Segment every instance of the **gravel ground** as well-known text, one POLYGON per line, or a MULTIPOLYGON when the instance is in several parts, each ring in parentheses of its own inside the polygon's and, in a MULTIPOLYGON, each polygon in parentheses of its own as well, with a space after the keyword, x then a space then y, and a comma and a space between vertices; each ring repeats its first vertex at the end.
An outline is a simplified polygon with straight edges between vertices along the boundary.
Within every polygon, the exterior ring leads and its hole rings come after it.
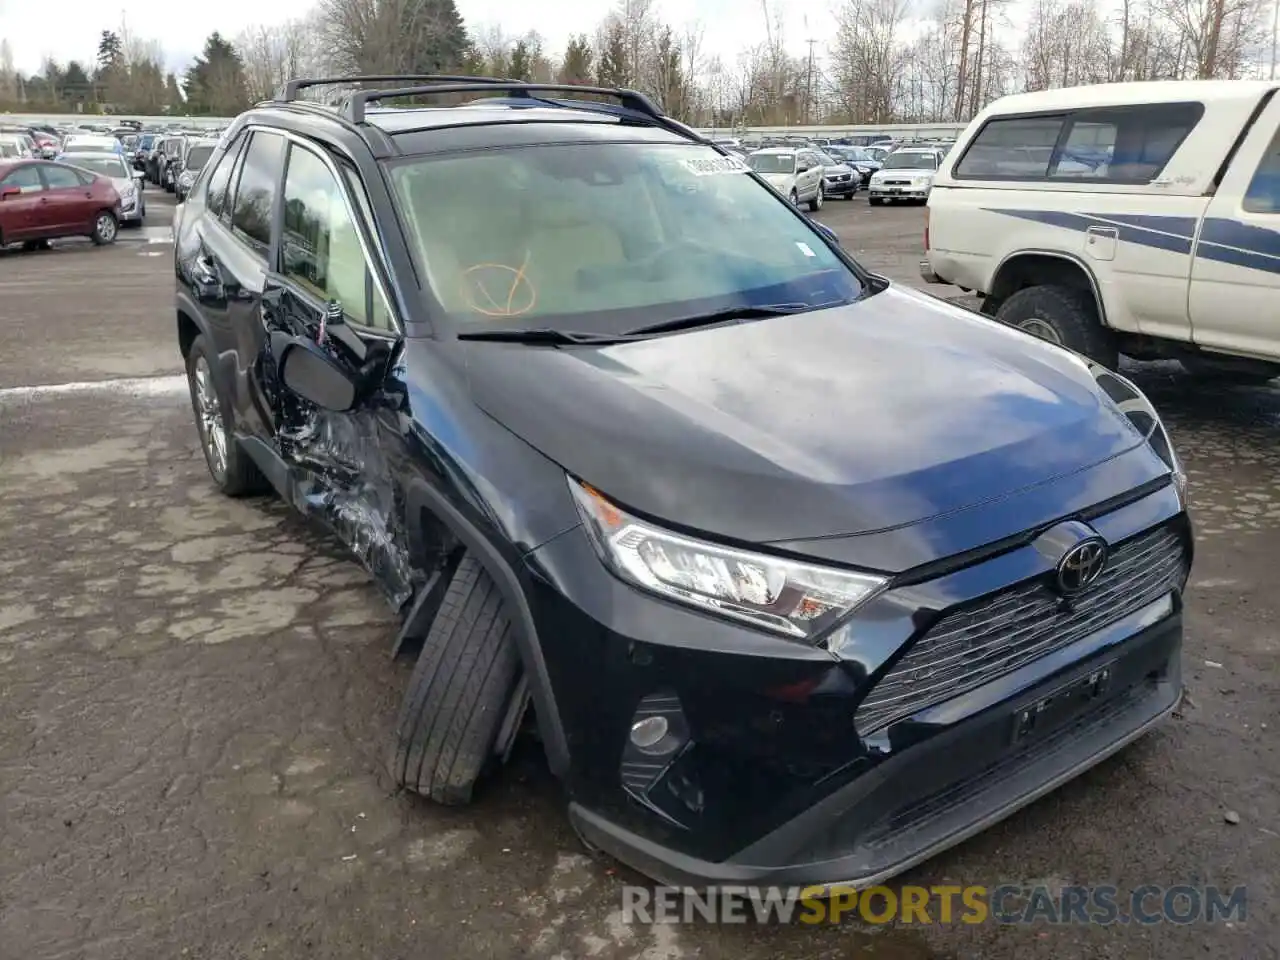
MULTIPOLYGON (((0 253, 0 719, 0 956, 7 958, 411 958, 714 960, 1133 957, 1276 957, 1280 752, 1276 751, 1280 542, 1280 392, 1203 387, 1167 363, 1130 370, 1166 413, 1189 471, 1200 539, 1187 610, 1185 669, 1190 699, 1172 720, 1134 746, 1011 819, 901 878, 908 884, 1247 884, 1248 921, 1226 925, 1076 927, 984 925, 791 927, 626 924, 619 908, 627 871, 585 857, 568 828, 559 791, 528 743, 469 810, 445 811, 395 791, 383 765, 407 665, 389 659, 395 624, 367 577, 331 542, 268 498, 234 502, 216 496, 198 453, 172 327, 170 248, 146 235, 100 250, 73 243, 43 254, 0 253)), ((863 200, 830 203, 820 215, 869 266, 913 284, 924 219, 920 208, 870 208, 863 200)), ((149 191, 151 229, 161 240, 171 202, 149 191)))

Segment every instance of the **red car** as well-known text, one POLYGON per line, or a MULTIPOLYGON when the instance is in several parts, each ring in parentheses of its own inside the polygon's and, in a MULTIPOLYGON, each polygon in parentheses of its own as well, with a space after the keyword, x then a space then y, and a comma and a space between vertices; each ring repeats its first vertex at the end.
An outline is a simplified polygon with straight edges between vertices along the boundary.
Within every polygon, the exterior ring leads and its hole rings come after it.
POLYGON ((111 181, 107 178, 61 164, 37 160, 12 160, 0 160, 0 246, 21 242, 30 250, 50 239, 71 236, 88 236, 98 245, 113 243, 117 236, 121 200, 111 181))

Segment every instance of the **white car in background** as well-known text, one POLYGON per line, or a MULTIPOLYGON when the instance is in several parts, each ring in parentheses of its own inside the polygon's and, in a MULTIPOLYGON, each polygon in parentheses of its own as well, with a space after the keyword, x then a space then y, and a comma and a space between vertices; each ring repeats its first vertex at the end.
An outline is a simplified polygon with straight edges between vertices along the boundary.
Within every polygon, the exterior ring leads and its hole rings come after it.
POLYGON ((887 201, 908 200, 924 204, 929 196, 937 170, 945 154, 942 150, 930 147, 912 148, 903 147, 896 150, 886 156, 880 169, 871 176, 868 188, 869 204, 880 205, 887 201))
POLYGON ((809 149, 777 148, 765 148, 749 154, 746 159, 749 166, 767 182, 796 205, 806 203, 812 212, 821 209, 824 199, 823 177, 824 169, 816 153, 809 149))
POLYGON ((133 169, 123 154, 111 152, 60 154, 56 161, 73 166, 83 171, 110 179, 121 199, 119 218, 121 225, 142 225, 145 217, 145 200, 143 196, 143 174, 133 169))
POLYGON ((64 140, 61 150, 62 154, 76 153, 109 154, 107 153, 123 154, 123 145, 120 140, 113 136, 90 134, 73 134, 64 140))

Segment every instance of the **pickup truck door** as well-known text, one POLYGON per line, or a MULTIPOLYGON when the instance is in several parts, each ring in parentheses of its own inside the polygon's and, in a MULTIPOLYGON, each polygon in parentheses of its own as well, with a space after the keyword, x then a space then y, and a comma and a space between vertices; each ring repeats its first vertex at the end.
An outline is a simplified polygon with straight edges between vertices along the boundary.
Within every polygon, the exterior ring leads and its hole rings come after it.
POLYGON ((1274 98, 1259 117, 1238 151, 1209 205, 1193 253, 1189 306, 1194 342, 1202 347, 1267 358, 1280 358, 1280 314, 1275 307, 1280 293, 1280 98, 1274 98))

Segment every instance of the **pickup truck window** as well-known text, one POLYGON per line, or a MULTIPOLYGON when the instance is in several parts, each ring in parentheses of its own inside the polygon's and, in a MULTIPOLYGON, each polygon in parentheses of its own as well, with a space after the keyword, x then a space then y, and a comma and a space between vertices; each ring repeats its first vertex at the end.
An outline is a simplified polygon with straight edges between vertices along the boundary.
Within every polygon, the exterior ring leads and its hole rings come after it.
POLYGON ((1244 210, 1255 213, 1272 214, 1280 213, 1280 130, 1270 144, 1251 181, 1242 204, 1244 210))
POLYGON ((1101 109, 1086 109, 1050 116, 991 118, 978 133, 954 169, 956 178, 1026 180, 1089 180, 1095 182, 1145 183, 1157 177, 1204 113, 1202 103, 1164 103, 1101 109))

